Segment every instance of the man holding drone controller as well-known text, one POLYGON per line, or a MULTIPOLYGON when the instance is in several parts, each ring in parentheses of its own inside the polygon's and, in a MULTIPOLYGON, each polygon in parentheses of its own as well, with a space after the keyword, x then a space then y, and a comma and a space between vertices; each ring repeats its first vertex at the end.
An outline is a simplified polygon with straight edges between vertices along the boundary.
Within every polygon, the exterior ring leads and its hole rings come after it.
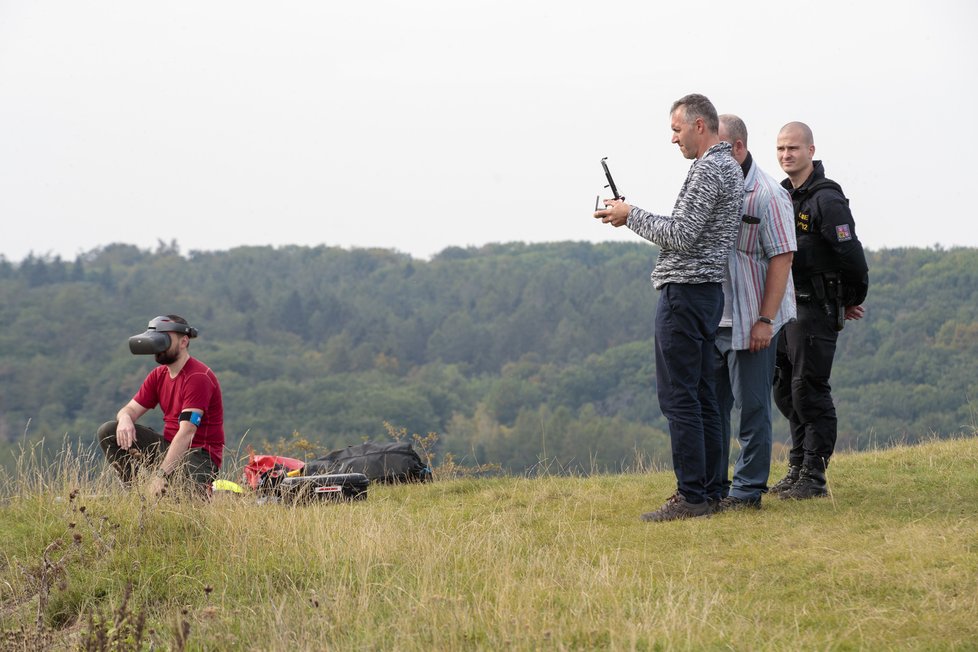
POLYGON ((134 354, 153 354, 159 366, 149 373, 134 398, 117 413, 116 420, 105 423, 97 430, 97 439, 108 460, 118 472, 124 484, 131 485, 141 465, 155 466, 155 473, 146 491, 157 498, 164 493, 172 475, 180 470, 206 494, 221 465, 224 442, 222 393, 217 378, 211 369, 189 355, 190 339, 197 337, 197 329, 190 326, 185 319, 176 315, 164 315, 151 320, 146 331, 129 339, 130 351, 134 354), (164 430, 162 436, 151 428, 134 423, 158 404, 163 412, 164 430))
POLYGON ((722 497, 720 416, 715 392, 714 343, 724 304, 722 284, 725 277, 729 253, 738 230, 744 193, 744 178, 739 164, 731 157, 732 145, 718 139, 719 117, 712 103, 704 95, 690 94, 675 102, 670 111, 673 143, 677 144, 684 157, 693 161, 671 215, 656 215, 617 199, 605 200, 606 209, 596 210, 593 216, 616 227, 625 226, 662 248, 650 278, 660 294, 655 319, 655 359, 657 394, 662 413, 668 420, 678 490, 659 509, 642 515, 642 520, 657 522, 709 515, 722 497))

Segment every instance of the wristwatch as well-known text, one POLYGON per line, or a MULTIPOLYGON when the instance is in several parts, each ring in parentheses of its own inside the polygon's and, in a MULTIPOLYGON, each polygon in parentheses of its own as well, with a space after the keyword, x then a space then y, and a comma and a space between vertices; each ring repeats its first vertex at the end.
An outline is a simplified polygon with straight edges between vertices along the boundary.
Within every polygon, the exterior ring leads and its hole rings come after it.
POLYGON ((773 320, 772 319, 762 315, 758 317, 758 321, 771 325, 773 324, 773 320))

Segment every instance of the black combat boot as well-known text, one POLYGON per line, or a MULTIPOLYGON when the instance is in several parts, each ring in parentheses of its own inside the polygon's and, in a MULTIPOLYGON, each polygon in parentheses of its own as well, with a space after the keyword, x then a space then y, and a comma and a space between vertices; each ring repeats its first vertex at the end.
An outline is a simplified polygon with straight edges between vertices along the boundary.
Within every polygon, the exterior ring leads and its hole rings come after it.
POLYGON ((808 466, 803 466, 800 471, 799 477, 790 488, 779 493, 779 498, 787 500, 800 500, 826 496, 828 495, 825 472, 826 471, 808 466))
POLYGON ((794 483, 798 480, 800 474, 801 468, 800 466, 790 465, 786 476, 777 482, 776 484, 769 488, 769 494, 776 495, 786 491, 791 488, 794 483))

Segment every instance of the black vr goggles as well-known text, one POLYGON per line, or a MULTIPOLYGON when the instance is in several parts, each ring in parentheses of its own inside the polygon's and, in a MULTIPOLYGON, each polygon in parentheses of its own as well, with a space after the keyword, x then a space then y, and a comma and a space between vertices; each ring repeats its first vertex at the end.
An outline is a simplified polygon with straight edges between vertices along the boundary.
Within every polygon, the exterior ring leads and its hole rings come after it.
POLYGON ((132 354, 147 354, 151 355, 166 351, 170 346, 170 340, 168 332, 176 332, 193 338, 197 337, 198 332, 196 328, 174 321, 166 316, 158 316, 148 322, 148 329, 144 332, 129 338, 129 347, 132 354))

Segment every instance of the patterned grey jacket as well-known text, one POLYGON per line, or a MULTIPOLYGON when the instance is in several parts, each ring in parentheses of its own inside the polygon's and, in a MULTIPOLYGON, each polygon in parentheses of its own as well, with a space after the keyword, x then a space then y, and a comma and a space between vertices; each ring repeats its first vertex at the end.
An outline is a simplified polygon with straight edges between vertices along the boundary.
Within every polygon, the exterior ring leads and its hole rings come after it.
POLYGON ((744 194, 744 177, 740 166, 732 157, 730 143, 721 142, 709 148, 701 158, 693 162, 670 217, 655 215, 637 207, 632 207, 626 223, 629 228, 640 236, 658 245, 661 250, 650 279, 657 290, 667 283, 691 284, 723 281, 732 244, 738 231, 744 194))

